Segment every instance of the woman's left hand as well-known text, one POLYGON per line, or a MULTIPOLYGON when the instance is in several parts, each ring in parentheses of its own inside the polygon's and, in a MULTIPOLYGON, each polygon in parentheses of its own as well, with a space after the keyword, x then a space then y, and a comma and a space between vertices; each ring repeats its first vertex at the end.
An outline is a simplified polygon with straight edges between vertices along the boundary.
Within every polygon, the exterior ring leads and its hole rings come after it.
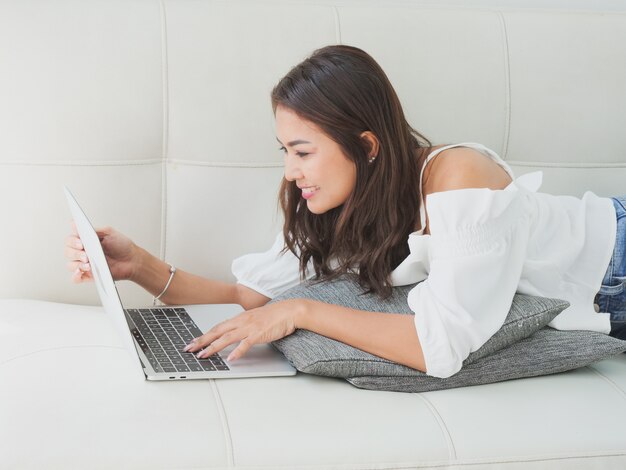
POLYGON ((196 338, 184 348, 185 352, 202 352, 196 357, 205 358, 220 351, 233 343, 239 342, 238 346, 232 351, 226 360, 233 361, 241 357, 255 344, 266 343, 280 339, 293 333, 298 326, 296 320, 303 310, 305 304, 303 299, 290 299, 246 311, 213 327, 202 336, 196 338))

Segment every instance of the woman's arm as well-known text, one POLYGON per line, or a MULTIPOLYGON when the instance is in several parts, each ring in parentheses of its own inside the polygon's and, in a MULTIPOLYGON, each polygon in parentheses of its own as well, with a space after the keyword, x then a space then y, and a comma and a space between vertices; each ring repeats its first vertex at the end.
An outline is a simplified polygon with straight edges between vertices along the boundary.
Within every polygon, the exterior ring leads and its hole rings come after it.
MULTIPOLYGON (((221 304, 234 303, 240 305, 247 310, 265 305, 270 299, 243 285, 223 282, 209 279, 177 269, 166 292, 160 299, 164 303, 172 305, 193 304, 221 304)), ((138 247, 138 266, 130 280, 138 284, 155 296, 161 293, 170 276, 169 264, 152 255, 143 248, 138 247)))
POLYGON ((207 357, 220 351, 230 345, 239 342, 239 344, 228 357, 229 362, 241 357, 255 344, 271 342, 289 335, 299 328, 306 329, 337 340, 384 358, 422 371, 426 371, 422 351, 413 320, 412 315, 382 313, 362 311, 306 299, 289 299, 248 311, 217 325, 200 337, 193 340, 184 350, 191 352, 200 352, 199 357, 207 357))
POLYGON ((311 300, 302 300, 303 308, 296 320, 296 324, 298 328, 306 329, 347 344, 375 355, 407 366, 425 372, 426 370, 422 349, 416 331, 413 315, 372 312, 353 309, 311 300))
MULTIPOLYGON (((156 297, 162 292, 170 277, 170 266, 137 245, 124 235, 110 227, 106 227, 96 230, 110 270, 114 280, 129 280, 136 283, 156 297)), ((266 304, 269 298, 242 285, 211 280, 182 271, 177 269, 166 292, 160 299, 166 304, 235 303, 247 309, 256 308, 266 304)), ((93 280, 90 263, 74 224, 72 224, 72 234, 66 238, 65 254, 68 259, 68 268, 72 273, 72 280, 77 283, 93 280)))

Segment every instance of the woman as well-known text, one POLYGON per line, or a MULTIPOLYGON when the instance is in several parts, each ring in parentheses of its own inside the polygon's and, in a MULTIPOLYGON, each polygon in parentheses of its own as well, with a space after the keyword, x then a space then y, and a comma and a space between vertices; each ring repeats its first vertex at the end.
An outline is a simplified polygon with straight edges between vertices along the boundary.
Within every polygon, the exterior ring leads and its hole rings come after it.
MULTIPOLYGON (((228 360, 237 360, 254 344, 278 340, 301 327, 438 377, 447 377, 459 371, 463 360, 492 336, 504 322, 515 292, 566 299, 572 304, 550 324, 558 329, 588 329, 623 336, 623 309, 612 313, 614 321, 594 309, 594 296, 603 313, 619 303, 610 295, 623 288, 624 265, 620 256, 612 256, 616 235, 616 218, 626 213, 621 202, 586 193, 582 199, 537 193, 542 173, 532 173, 514 180, 512 170, 498 155, 480 144, 469 143, 435 147, 408 125, 395 92, 379 65, 362 50, 347 46, 330 46, 319 50, 292 70, 273 88, 272 99, 278 139, 285 161, 280 200, 285 218, 284 229, 269 252, 245 256, 233 262, 236 285, 206 279, 172 268, 111 228, 98 231, 114 278, 132 280, 168 304, 237 303, 247 310, 192 341, 184 350, 206 357, 238 342, 228 360), (268 304, 269 300, 305 279, 329 281, 343 275, 355 275, 363 289, 377 293, 383 303, 394 286, 417 283, 407 298, 414 316, 363 311, 305 299, 294 299, 268 304)), ((89 265, 76 232, 67 239, 66 255, 76 283, 91 278, 89 265)))

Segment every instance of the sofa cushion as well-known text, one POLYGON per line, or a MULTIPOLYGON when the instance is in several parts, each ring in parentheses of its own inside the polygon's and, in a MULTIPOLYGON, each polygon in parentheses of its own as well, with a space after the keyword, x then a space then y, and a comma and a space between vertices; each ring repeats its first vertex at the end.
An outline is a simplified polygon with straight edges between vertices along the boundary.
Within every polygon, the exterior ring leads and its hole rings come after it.
MULTIPOLYGON (((349 378, 362 376, 401 377, 431 377, 419 371, 376 356, 340 342, 317 334, 307 330, 298 330, 291 335, 273 343, 292 363, 299 371, 320 375, 349 378)), ((533 334, 545 326, 569 304, 563 300, 545 298, 516 294, 507 317, 502 327, 479 349, 471 354, 463 363, 463 367, 533 334)), ((363 291, 353 279, 345 277, 332 282, 320 283, 307 282, 293 288, 271 301, 275 302, 291 298, 308 298, 362 310, 379 312, 412 314, 407 302, 407 294, 415 285, 394 288, 391 297, 383 301, 373 294, 355 294, 363 291)))

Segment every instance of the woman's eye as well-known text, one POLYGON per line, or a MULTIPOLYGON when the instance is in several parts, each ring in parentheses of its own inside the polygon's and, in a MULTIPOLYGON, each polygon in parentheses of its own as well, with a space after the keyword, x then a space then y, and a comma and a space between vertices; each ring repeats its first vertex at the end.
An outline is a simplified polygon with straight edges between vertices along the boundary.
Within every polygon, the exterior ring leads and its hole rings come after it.
MULTIPOLYGON (((308 155, 309 155, 309 153, 303 152, 296 152, 296 155, 299 157, 304 157, 308 155)), ((279 148, 279 151, 282 151, 285 155, 288 153, 285 147, 283 146, 279 148)))

